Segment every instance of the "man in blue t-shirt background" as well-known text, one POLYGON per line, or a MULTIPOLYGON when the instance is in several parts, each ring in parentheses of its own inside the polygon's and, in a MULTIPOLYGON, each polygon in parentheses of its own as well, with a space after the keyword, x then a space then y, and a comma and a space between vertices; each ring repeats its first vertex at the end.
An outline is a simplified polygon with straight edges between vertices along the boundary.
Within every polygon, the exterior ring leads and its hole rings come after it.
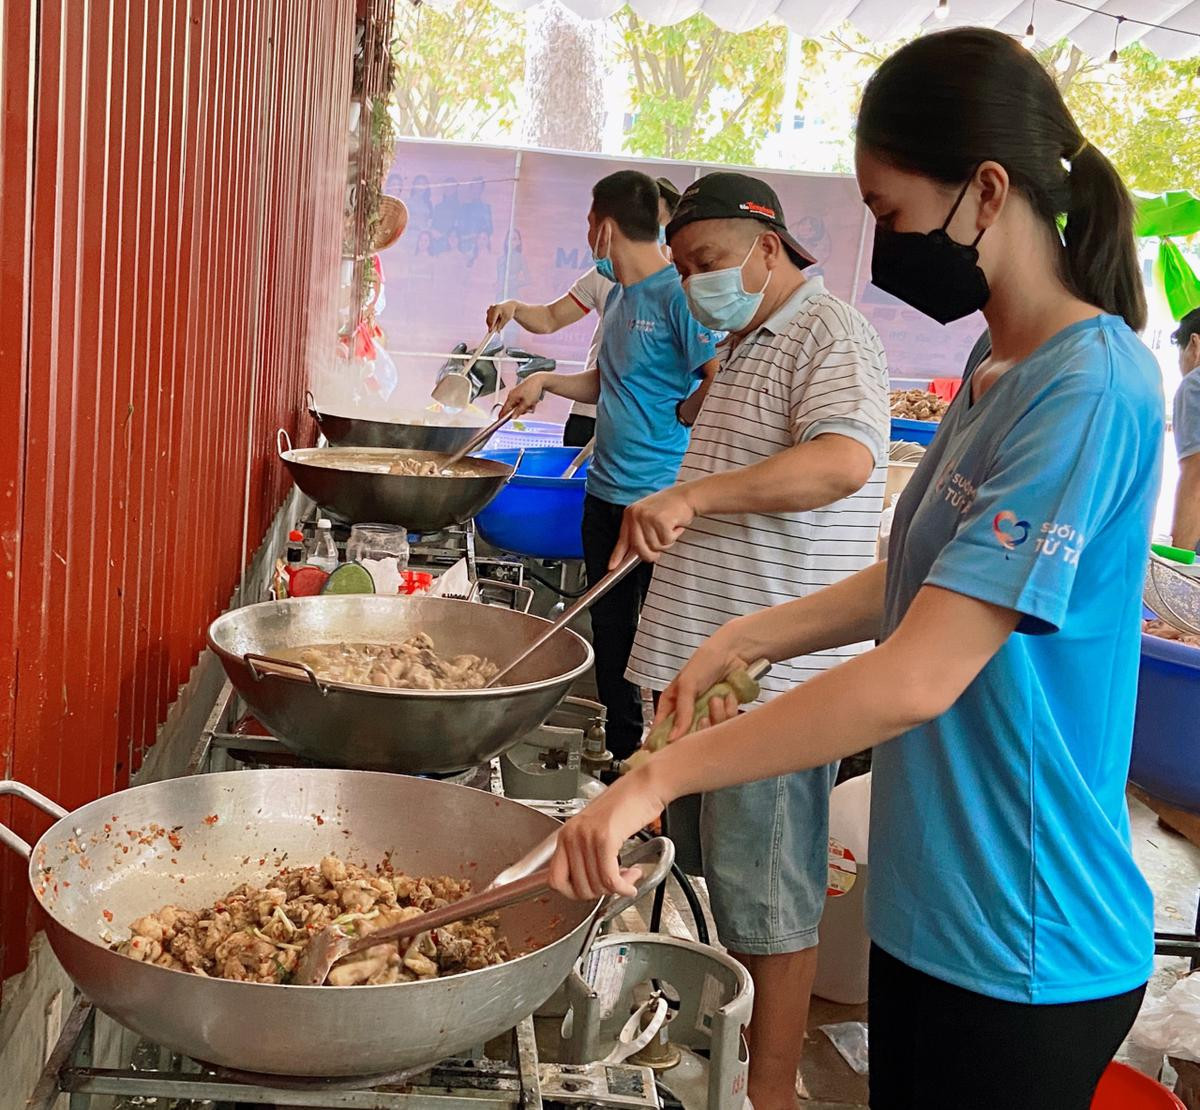
MULTIPOLYGON (((588 471, 582 534, 588 580, 592 585, 603 576, 619 535, 624 507, 673 484, 689 440, 689 432, 717 369, 716 342, 720 337, 697 323, 690 313, 678 274, 658 248, 660 187, 648 176, 636 171, 618 171, 594 185, 587 236, 598 270, 616 283, 605 304, 603 336, 595 368, 577 374, 535 373, 509 393, 504 410, 530 411, 547 392, 597 406, 596 449, 588 471)), ((621 759, 639 747, 643 728, 640 692, 624 675, 652 568, 643 563, 591 608, 597 687, 606 710, 609 747, 621 759)))
POLYGON ((1200 306, 1183 316, 1178 329, 1172 337, 1179 348, 1179 368, 1182 379, 1175 395, 1173 410, 1173 432, 1180 471, 1176 494, 1171 542, 1178 547, 1194 551, 1200 544, 1200 306))

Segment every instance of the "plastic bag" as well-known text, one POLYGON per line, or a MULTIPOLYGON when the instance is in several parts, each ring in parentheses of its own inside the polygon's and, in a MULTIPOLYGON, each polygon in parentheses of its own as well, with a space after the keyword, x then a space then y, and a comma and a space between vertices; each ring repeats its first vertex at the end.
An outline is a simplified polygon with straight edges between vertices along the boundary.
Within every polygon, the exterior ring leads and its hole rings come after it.
POLYGON ((1137 1045, 1192 1062, 1200 1062, 1200 975, 1192 975, 1181 980, 1164 995, 1145 1003, 1131 1031, 1131 1039, 1137 1045))
POLYGON ((866 1024, 861 1022, 848 1022, 821 1026, 820 1031, 826 1034, 838 1052, 852 1069, 860 1076, 865 1076, 869 1073, 868 1060, 868 1029, 866 1024))
POLYGON ((372 396, 381 404, 386 404, 394 392, 398 383, 398 374, 395 364, 390 355, 380 344, 375 344, 374 359, 365 359, 362 364, 366 368, 362 383, 372 396))

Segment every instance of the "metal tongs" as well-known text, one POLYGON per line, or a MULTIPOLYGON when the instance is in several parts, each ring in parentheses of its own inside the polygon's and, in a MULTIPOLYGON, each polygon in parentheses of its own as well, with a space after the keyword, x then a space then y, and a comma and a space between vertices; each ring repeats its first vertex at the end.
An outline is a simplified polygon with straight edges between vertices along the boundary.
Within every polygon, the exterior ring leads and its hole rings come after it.
POLYGON ((640 562, 640 556, 630 553, 615 569, 609 572, 565 610, 553 623, 549 624, 514 658, 506 665, 487 683, 485 688, 492 688, 498 684, 526 659, 534 653, 556 634, 568 626, 578 614, 585 610, 606 594, 640 562))
POLYGON ((432 392, 432 399, 451 412, 461 412, 471 403, 471 382, 468 376, 470 371, 483 355, 489 344, 499 332, 492 330, 487 334, 463 367, 450 369, 435 386, 432 392))

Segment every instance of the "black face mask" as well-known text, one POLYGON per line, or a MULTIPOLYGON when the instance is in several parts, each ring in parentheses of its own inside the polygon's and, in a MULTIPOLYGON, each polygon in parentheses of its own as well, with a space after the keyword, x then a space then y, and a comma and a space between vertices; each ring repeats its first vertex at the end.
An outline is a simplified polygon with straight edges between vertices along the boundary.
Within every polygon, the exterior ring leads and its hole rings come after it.
POLYGON ((977 245, 983 234, 982 230, 971 245, 961 244, 950 238, 946 230, 958 209, 970 184, 969 180, 960 193, 942 227, 927 233, 897 232, 876 225, 872 263, 872 281, 876 286, 944 325, 965 317, 983 308, 991 295, 985 275, 979 267, 977 245))

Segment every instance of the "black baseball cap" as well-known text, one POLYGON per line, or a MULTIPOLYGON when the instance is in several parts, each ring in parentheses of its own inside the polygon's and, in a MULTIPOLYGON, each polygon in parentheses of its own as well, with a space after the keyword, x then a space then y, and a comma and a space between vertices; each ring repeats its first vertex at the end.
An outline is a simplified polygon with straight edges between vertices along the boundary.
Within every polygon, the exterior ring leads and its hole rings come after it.
POLYGON ((815 263, 816 259, 796 241, 787 228, 781 204, 774 190, 763 181, 744 174, 729 172, 716 172, 701 177, 686 189, 666 230, 668 243, 679 230, 690 223, 713 219, 754 219, 765 225, 779 236, 796 267, 804 268, 815 263))
POLYGON ((655 179, 661 195, 672 209, 679 203, 681 196, 679 189, 669 179, 664 176, 655 179))

